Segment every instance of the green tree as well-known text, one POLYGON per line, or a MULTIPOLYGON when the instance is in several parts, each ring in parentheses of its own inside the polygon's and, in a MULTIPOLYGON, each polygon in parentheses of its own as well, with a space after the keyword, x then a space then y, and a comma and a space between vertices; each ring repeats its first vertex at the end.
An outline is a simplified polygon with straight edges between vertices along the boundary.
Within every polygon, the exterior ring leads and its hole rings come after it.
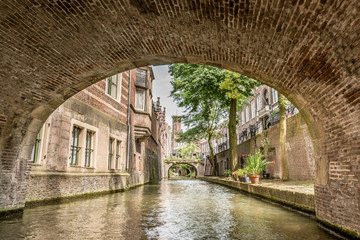
POLYGON ((180 147, 179 149, 179 153, 184 157, 192 158, 193 154, 197 152, 196 146, 193 142, 189 142, 185 145, 180 147))
POLYGON ((193 142, 203 138, 207 139, 210 151, 210 157, 213 168, 213 175, 215 175, 215 171, 214 150, 211 143, 214 138, 219 127, 220 122, 226 115, 226 110, 222 106, 222 102, 219 98, 220 82, 226 77, 222 69, 215 68, 201 65, 187 64, 174 64, 169 66, 169 73, 173 78, 171 82, 173 89, 170 94, 177 103, 178 107, 184 107, 186 112, 182 117, 183 122, 187 129, 184 133, 179 134, 179 137, 177 141, 193 142))
POLYGON ((229 118, 228 129, 229 129, 230 163, 230 167, 233 172, 237 167, 238 169, 237 140, 236 131, 237 121, 236 117, 237 109, 238 104, 242 107, 246 100, 252 96, 253 96, 253 90, 256 86, 260 86, 258 82, 252 79, 240 74, 231 72, 228 71, 224 80, 220 83, 220 88, 226 90, 226 101, 230 101, 229 118))
POLYGON ((213 174, 215 174, 214 152, 211 144, 211 140, 216 137, 216 133, 220 126, 221 120, 230 116, 229 121, 230 136, 231 160, 231 168, 234 169, 237 163, 236 150, 236 104, 243 103, 245 99, 252 95, 252 90, 258 83, 254 80, 236 73, 226 70, 214 67, 190 64, 174 64, 169 67, 169 72, 173 78, 171 82, 173 88, 171 95, 180 107, 185 107, 186 114, 183 117, 184 123, 189 129, 180 135, 179 141, 192 141, 204 138, 208 140, 213 168, 213 174))

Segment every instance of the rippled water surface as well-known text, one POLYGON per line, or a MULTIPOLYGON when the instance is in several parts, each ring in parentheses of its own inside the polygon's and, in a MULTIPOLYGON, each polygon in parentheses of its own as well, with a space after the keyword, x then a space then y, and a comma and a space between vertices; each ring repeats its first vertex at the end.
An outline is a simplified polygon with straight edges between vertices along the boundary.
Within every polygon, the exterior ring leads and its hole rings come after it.
POLYGON ((91 199, 74 201, 62 204, 42 206, 25 209, 23 216, 19 218, 0 222, 0 239, 132 239, 253 239, 335 239, 319 228, 314 220, 296 213, 262 201, 225 187, 197 180, 177 180, 175 181, 164 181, 158 184, 144 186, 126 192, 107 195, 91 199))

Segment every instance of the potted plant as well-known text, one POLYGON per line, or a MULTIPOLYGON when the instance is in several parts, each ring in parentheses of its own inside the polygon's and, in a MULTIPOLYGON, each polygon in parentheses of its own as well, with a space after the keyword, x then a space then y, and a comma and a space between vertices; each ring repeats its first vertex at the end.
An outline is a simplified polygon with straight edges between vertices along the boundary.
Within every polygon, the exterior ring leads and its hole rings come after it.
POLYGON ((246 168, 244 169, 238 169, 236 172, 236 174, 241 182, 249 182, 249 177, 247 176, 248 172, 246 168))
POLYGON ((262 151, 259 150, 255 151, 255 154, 250 154, 246 157, 245 161, 247 165, 246 168, 248 172, 251 182, 251 183, 256 184, 260 183, 259 182, 259 174, 265 169, 268 164, 271 164, 271 162, 267 162, 264 158, 264 155, 260 152, 262 151))
POLYGON ((230 177, 232 174, 233 173, 229 170, 226 170, 224 173, 224 177, 230 177))
POLYGON ((237 173, 235 170, 232 174, 232 176, 235 182, 236 180, 237 182, 237 173))

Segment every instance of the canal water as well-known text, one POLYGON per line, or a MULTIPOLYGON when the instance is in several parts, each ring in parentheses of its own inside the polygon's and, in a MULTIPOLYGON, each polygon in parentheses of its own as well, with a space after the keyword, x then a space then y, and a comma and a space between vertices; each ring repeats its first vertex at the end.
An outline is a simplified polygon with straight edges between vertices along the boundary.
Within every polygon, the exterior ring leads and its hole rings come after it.
POLYGON ((126 192, 106 195, 90 199, 72 201, 66 203, 34 207, 25 209, 22 218, 0 221, 0 239, 107 239, 128 239, 132 240, 141 239, 247 239, 255 240, 262 239, 319 239, 336 239, 326 232, 319 228, 314 220, 294 212, 251 197, 229 188, 222 186, 198 180, 175 180, 171 181, 163 181, 157 184, 147 185, 130 190, 126 192))

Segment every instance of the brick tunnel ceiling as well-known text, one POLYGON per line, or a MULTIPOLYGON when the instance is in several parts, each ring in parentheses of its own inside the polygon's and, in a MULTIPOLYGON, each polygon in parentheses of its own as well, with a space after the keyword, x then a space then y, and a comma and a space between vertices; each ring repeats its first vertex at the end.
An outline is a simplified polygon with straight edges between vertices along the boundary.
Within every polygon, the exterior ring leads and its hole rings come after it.
POLYGON ((168 64, 175 62, 208 64, 239 72, 276 88, 298 107, 309 128, 316 156, 315 193, 317 218, 360 232, 359 223, 359 198, 358 185, 359 159, 360 79, 359 75, 360 35, 360 0, 308 0, 228 1, 184 0, 170 1, 160 0, 102 1, 2 0, 0 4, 0 40, 1 44, 0 89, 0 167, 7 168, 10 174, 1 175, 11 196, 19 196, 15 203, 20 202, 26 188, 23 182, 25 178, 26 158, 30 155, 36 134, 48 115, 73 94, 112 74, 144 65, 168 64))
MULTIPOLYGON (((252 77, 280 90, 298 106, 310 107, 310 113, 315 113, 317 109, 324 108, 324 102, 334 102, 345 101, 353 105, 359 103, 359 50, 360 2, 356 0, 340 1, 302 1, 226 1, 142 1, 66 1, 11 1, 1 1, 1 80, 0 91, 1 101, 0 124, 4 124, 8 116, 24 115, 43 105, 53 109, 78 91, 107 76, 120 71, 150 64, 156 65, 176 62, 208 64, 234 70, 252 77)), ((329 116, 335 108, 330 108, 322 112, 323 116, 329 116)))

